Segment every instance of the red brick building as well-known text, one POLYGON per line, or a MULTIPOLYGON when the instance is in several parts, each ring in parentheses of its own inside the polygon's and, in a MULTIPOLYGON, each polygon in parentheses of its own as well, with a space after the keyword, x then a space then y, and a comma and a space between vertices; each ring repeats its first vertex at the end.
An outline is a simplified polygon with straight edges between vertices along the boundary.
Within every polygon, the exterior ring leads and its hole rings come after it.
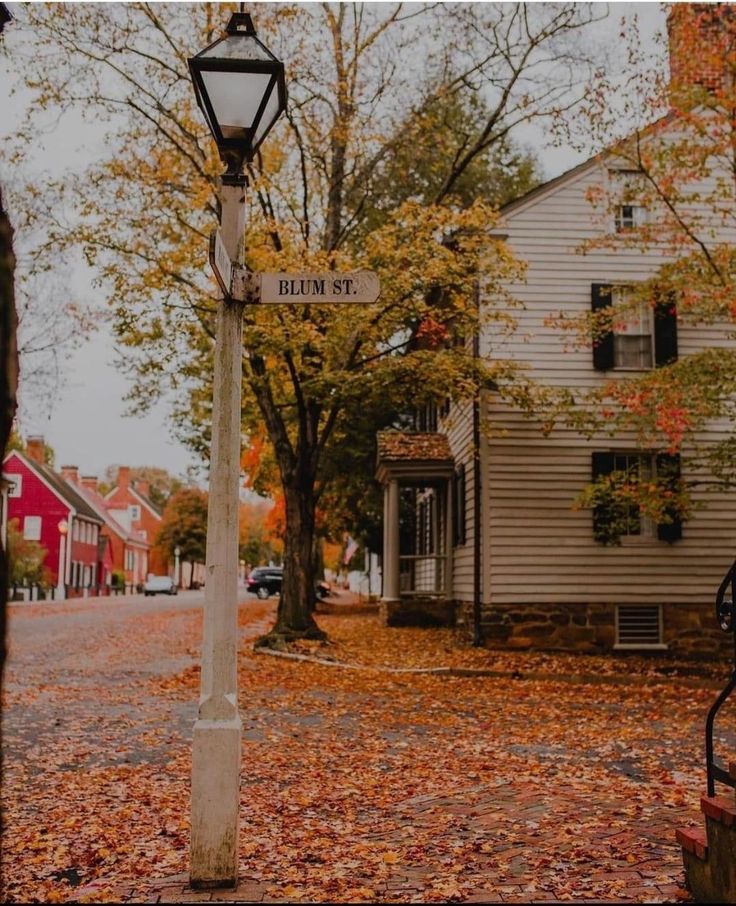
POLYGON ((98 492, 98 480, 96 476, 84 476, 80 478, 76 467, 66 467, 62 471, 63 477, 74 484, 78 492, 104 521, 102 532, 108 541, 110 555, 109 566, 105 570, 105 578, 99 580, 106 584, 110 583, 113 571, 124 574, 126 585, 138 586, 145 581, 149 572, 149 557, 150 545, 139 531, 122 526, 112 515, 103 496, 98 492))
MULTIPOLYGON (((129 466, 119 466, 117 485, 103 498, 112 518, 127 530, 132 532, 153 547, 162 519, 162 514, 158 507, 150 500, 148 481, 131 481, 129 466)), ((168 563, 152 549, 149 556, 148 572, 158 575, 166 575, 169 571, 168 563)))

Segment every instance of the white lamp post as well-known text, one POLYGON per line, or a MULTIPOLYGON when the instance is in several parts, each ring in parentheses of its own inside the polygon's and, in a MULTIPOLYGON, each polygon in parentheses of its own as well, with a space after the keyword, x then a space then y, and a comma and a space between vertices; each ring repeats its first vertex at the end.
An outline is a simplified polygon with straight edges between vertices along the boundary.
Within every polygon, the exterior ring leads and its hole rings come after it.
MULTIPOLYGON (((205 601, 200 703, 193 739, 190 881, 193 887, 236 886, 238 873, 239 779, 241 752, 241 726, 237 697, 237 660, 238 490, 240 467, 240 412, 243 302, 233 300, 227 291, 217 317, 207 536, 205 601)), ((242 262, 246 177, 242 171, 286 106, 284 67, 257 38, 249 14, 233 13, 224 35, 188 61, 197 98, 227 169, 221 180, 221 238, 231 262, 242 262)))
POLYGON ((60 600, 64 600, 66 596, 66 540, 69 528, 68 522, 62 518, 57 525, 60 536, 60 546, 59 553, 58 574, 56 592, 56 599, 60 600))
POLYGON ((177 589, 181 586, 180 579, 180 558, 181 550, 178 544, 174 549, 175 564, 174 577, 174 581, 177 589))

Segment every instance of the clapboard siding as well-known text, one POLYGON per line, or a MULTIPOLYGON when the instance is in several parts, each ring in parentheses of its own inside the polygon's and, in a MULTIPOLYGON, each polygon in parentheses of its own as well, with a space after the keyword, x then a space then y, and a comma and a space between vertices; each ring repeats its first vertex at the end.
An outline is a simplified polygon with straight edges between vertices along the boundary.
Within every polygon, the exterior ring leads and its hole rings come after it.
MULTIPOLYGON (((619 547, 604 547, 593 540, 591 510, 573 509, 574 502, 590 478, 592 449, 635 449, 633 436, 602 437, 589 441, 561 425, 545 438, 538 422, 512 410, 494 393, 484 398, 482 460, 484 603, 503 605, 554 603, 708 603, 736 551, 736 501, 733 493, 699 492, 695 499, 702 505, 684 526, 683 539, 671 545, 652 538, 626 538, 619 547)), ((601 235, 603 221, 586 200, 586 191, 607 176, 602 166, 593 163, 509 210, 503 230, 514 255, 528 264, 524 280, 507 288, 520 304, 507 309, 516 322, 516 331, 506 333, 499 324, 491 322, 481 335, 481 355, 525 363, 534 379, 582 392, 633 372, 596 372, 590 346, 575 346, 570 335, 549 325, 560 311, 571 317, 590 311, 592 283, 645 281, 666 259, 661 250, 639 251, 623 247, 581 252, 581 243, 601 235)), ((708 347, 733 348, 724 325, 693 326, 680 318, 677 340, 681 357, 708 347)), ((472 517, 472 415, 470 428, 457 429, 451 441, 458 460, 468 462, 468 540, 470 548, 472 517)), ((472 558, 455 551, 455 594, 468 601, 472 592, 472 558)), ((714 425, 698 439, 714 440, 728 436, 729 425, 714 425)), ((483 304, 494 306, 498 301, 486 295, 483 304)))

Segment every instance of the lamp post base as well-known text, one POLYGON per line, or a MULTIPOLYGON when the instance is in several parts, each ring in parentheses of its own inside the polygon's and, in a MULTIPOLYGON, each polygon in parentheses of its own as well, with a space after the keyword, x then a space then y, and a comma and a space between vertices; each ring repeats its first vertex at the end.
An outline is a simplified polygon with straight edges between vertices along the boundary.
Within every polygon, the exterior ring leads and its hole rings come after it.
POLYGON ((242 725, 239 716, 231 720, 197 720, 194 725, 192 773, 190 882, 191 888, 237 887, 238 876, 239 788, 242 725))

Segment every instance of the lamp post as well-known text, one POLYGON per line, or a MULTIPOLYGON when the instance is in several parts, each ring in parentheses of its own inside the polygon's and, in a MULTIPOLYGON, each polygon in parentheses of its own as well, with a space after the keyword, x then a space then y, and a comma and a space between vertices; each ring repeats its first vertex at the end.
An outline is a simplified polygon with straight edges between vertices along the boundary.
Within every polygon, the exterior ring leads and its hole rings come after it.
MULTIPOLYGON (((205 601, 200 702, 193 735, 190 882, 193 887, 236 886, 238 873, 239 781, 241 750, 241 726, 237 698, 238 489, 240 468, 240 411, 243 302, 234 300, 226 289, 217 315, 207 535, 205 601)), ((221 238, 231 262, 241 263, 247 180, 243 170, 286 106, 284 67, 258 39, 249 14, 234 12, 223 36, 188 61, 197 99, 227 169, 221 180, 221 238)))
POLYGON ((174 549, 175 564, 174 579, 176 587, 179 588, 181 584, 180 579, 180 558, 181 550, 178 544, 174 549))
POLYGON ((66 540, 69 528, 68 522, 62 518, 59 522, 57 527, 60 535, 60 546, 59 553, 58 574, 56 592, 56 599, 61 600, 65 600, 66 582, 66 540))

